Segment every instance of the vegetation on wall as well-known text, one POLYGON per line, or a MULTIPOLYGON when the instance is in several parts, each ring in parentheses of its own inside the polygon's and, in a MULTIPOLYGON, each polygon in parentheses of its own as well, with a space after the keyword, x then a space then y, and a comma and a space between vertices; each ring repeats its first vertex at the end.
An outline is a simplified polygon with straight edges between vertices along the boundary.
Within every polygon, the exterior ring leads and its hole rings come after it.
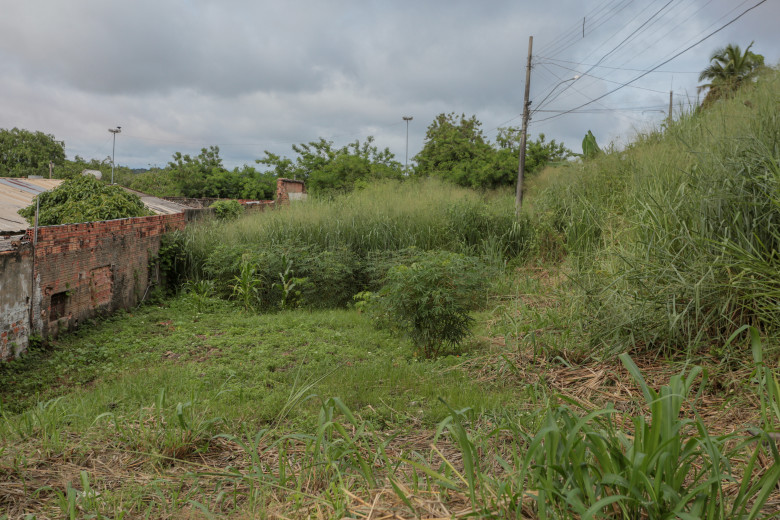
POLYGON ((151 215, 150 211, 145 208, 139 197, 126 191, 122 187, 107 185, 89 174, 66 180, 59 186, 53 190, 39 194, 28 207, 22 209, 18 212, 32 225, 35 221, 36 205, 39 205, 39 213, 38 224, 43 226, 96 221, 151 215))

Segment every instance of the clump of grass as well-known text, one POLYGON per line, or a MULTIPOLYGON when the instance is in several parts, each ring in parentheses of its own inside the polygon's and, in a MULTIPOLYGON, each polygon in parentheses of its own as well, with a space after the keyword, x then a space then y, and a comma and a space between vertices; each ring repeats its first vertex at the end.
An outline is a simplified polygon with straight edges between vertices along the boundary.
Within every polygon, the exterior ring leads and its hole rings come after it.
POLYGON ((513 213, 512 200, 507 194, 489 199, 475 192, 432 180, 410 180, 405 182, 381 182, 341 197, 293 205, 281 211, 251 215, 231 223, 213 221, 189 228, 174 241, 184 253, 173 256, 186 261, 177 263, 179 272, 185 271, 186 277, 214 279, 226 296, 233 279, 241 276, 242 266, 247 261, 258 267, 256 279, 265 280, 258 290, 263 304, 269 308, 285 306, 280 300, 285 293, 272 287, 292 261, 296 278, 307 279, 300 287, 299 304, 311 307, 337 307, 347 305, 358 292, 377 289, 387 270, 399 260, 416 252, 442 250, 483 258, 492 265, 502 266, 531 252, 536 239, 528 218, 518 220, 513 213))
POLYGON ((579 175, 546 188, 536 202, 537 215, 563 234, 574 271, 574 280, 582 287, 592 326, 592 340, 612 354, 629 348, 694 353, 709 345, 722 345, 732 333, 744 325, 757 326, 765 335, 776 336, 780 330, 780 280, 775 274, 780 271, 780 126, 777 110, 780 73, 771 70, 755 85, 743 89, 736 97, 703 111, 688 113, 664 129, 640 135, 629 147, 568 169, 580 169, 579 175))

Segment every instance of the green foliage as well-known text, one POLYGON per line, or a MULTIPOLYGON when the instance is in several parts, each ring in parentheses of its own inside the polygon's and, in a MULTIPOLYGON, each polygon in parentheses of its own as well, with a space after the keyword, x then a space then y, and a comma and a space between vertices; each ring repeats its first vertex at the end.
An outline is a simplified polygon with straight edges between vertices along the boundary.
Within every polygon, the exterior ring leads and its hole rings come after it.
POLYGON ((407 461, 435 479, 440 486, 467 494, 473 507, 481 515, 504 518, 520 517, 530 507, 539 518, 608 518, 693 519, 771 518, 771 514, 765 511, 769 496, 780 480, 780 456, 774 442, 736 442, 733 436, 711 435, 696 411, 700 394, 692 395, 697 386, 701 389, 706 381, 699 384, 700 367, 672 376, 670 382, 656 390, 648 386, 636 365, 625 353, 620 358, 640 389, 648 415, 639 414, 631 419, 632 428, 625 429, 625 418, 614 408, 586 411, 550 402, 536 434, 528 435, 509 416, 487 435, 476 435, 466 430, 467 410, 450 410, 450 415, 438 428, 439 433, 447 430, 459 449, 463 470, 456 479, 432 465, 407 461), (494 449, 492 443, 513 438, 514 447, 495 457, 503 472, 497 475, 484 467, 482 454, 494 449), (748 455, 746 467, 732 467, 731 462, 739 454, 748 455), (762 457, 774 461, 766 471, 756 471, 762 457), (693 408, 693 417, 687 417, 689 408, 693 408), (733 492, 732 481, 739 491, 733 492))
POLYGON ((245 311, 249 311, 257 306, 261 303, 260 290, 262 286, 262 279, 258 273, 257 265, 244 258, 240 266, 239 274, 235 275, 231 286, 232 290, 232 297, 237 300, 240 301, 245 311))
MULTIPOLYGON (((127 192, 119 186, 110 186, 91 176, 79 176, 65 181, 55 189, 39 195, 35 198, 40 202, 39 215, 39 225, 56 225, 69 223, 88 222, 151 215, 150 211, 146 209, 138 196, 127 192)), ((34 224, 36 204, 35 199, 32 205, 19 210, 19 214, 26 218, 30 224, 34 224)))
MULTIPOLYGON (((487 141, 475 116, 467 119, 464 113, 461 117, 451 113, 438 115, 427 129, 424 147, 413 159, 417 162, 416 175, 438 177, 462 186, 481 189, 491 189, 503 186, 511 186, 516 184, 521 134, 520 128, 500 128, 494 145, 487 141)), ((527 142, 525 171, 529 174, 536 173, 549 162, 563 160, 570 156, 571 152, 554 140, 547 142, 543 133, 536 140, 527 142)))
POLYGON ((720 99, 729 97, 744 84, 754 80, 764 64, 764 56, 750 51, 754 41, 743 52, 738 45, 730 44, 715 51, 710 58, 710 65, 702 71, 699 77, 699 81, 709 80, 710 82, 699 87, 699 91, 709 89, 702 105, 705 109, 720 99))
POLYGON ((293 262, 283 257, 282 261, 285 265, 285 271, 278 274, 279 282, 273 284, 272 289, 278 290, 281 295, 280 306, 281 309, 287 309, 296 308, 300 303, 302 293, 302 289, 308 281, 308 278, 294 277, 293 266, 293 262))
POLYGON ((275 189, 275 178, 257 171, 253 168, 246 165, 240 169, 236 168, 230 172, 223 166, 218 145, 202 149, 199 155, 195 157, 177 152, 173 156, 166 169, 169 173, 180 194, 187 197, 203 197, 245 199, 260 199, 265 200, 272 199, 275 189))
POLYGON ((9 130, 0 128, 0 177, 23 177, 32 175, 49 176, 49 163, 53 162, 56 168, 62 165, 65 161, 64 142, 56 141, 53 135, 38 131, 34 132, 17 128, 9 130))
POLYGON ((237 219, 244 214, 244 209, 238 201, 234 200, 219 200, 208 206, 212 208, 217 219, 221 220, 232 221, 237 219))
POLYGON ((209 301, 215 294, 215 283, 211 280, 198 280, 189 282, 186 287, 187 291, 195 304, 198 313, 203 312, 206 308, 209 301))
POLYGON ((635 142, 622 151, 611 151, 568 169, 534 201, 537 214, 563 235, 573 268, 573 277, 583 290, 583 303, 588 310, 593 345, 608 346, 610 354, 632 348, 693 354, 711 346, 718 350, 731 334, 744 325, 756 326, 762 333, 775 337, 780 331, 777 307, 780 288, 776 274, 780 269, 780 233, 776 224, 780 219, 780 123, 776 109, 780 78, 775 70, 759 76, 754 85, 739 90, 732 99, 715 104, 708 110, 686 114, 663 130, 638 136, 635 142))
POLYGON ((270 168, 274 176, 304 180, 310 193, 330 195, 349 192, 370 182, 383 179, 402 179, 402 165, 394 159, 394 155, 386 148, 380 151, 373 143, 375 139, 370 135, 362 144, 358 140, 338 149, 334 148, 332 142, 322 139, 308 143, 292 146, 293 150, 297 155, 294 162, 290 159, 281 157, 266 151, 264 158, 256 161, 270 168))
POLYGON ((582 154, 583 158, 587 159, 591 159, 602 153, 602 151, 598 145, 595 137, 589 129, 582 142, 582 154))
POLYGON ((388 270, 398 263, 407 263, 419 250, 446 250, 484 258, 497 267, 519 258, 533 250, 535 238, 529 219, 516 219, 509 194, 488 200, 470 191, 434 181, 377 184, 332 200, 313 200, 306 204, 293 206, 284 211, 252 215, 232 223, 208 222, 184 230, 187 266, 182 266, 188 277, 214 279, 221 293, 227 295, 234 276, 238 275, 244 258, 249 258, 258 267, 264 281, 261 290, 264 306, 279 306, 281 293, 271 287, 286 270, 288 259, 295 265, 295 277, 307 279, 307 283, 297 287, 301 292, 300 305, 312 307, 347 306, 358 292, 378 289, 388 270))
POLYGON ((421 252, 410 265, 397 265, 388 271, 385 281, 374 302, 375 312, 382 320, 410 336, 420 357, 433 358, 450 348, 459 346, 469 334, 473 320, 469 314, 485 284, 485 266, 475 258, 449 252, 421 252))

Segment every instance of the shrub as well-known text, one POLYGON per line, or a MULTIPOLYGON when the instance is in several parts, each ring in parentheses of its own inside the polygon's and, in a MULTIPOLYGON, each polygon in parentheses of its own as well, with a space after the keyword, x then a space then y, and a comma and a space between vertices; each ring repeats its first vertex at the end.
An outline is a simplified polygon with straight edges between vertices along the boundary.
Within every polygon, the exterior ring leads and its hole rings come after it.
POLYGON ((234 200, 219 200, 210 205, 209 207, 214 210, 214 214, 217 219, 229 221, 236 220, 244 213, 244 209, 238 201, 234 200))
POLYGON ((429 358, 437 356, 446 348, 460 345, 467 336, 473 319, 469 314, 478 293, 484 287, 485 267, 478 259, 451 252, 435 251, 421 253, 411 265, 397 265, 388 271, 384 284, 374 301, 374 312, 394 327, 408 333, 412 340, 419 356, 429 358))
MULTIPOLYGON (((116 185, 108 185, 88 175, 69 179, 53 190, 42 193, 36 197, 39 201, 39 225, 45 226, 106 220, 153 215, 145 207, 139 197, 116 185)), ((18 211, 32 225, 35 219, 36 202, 18 211)))

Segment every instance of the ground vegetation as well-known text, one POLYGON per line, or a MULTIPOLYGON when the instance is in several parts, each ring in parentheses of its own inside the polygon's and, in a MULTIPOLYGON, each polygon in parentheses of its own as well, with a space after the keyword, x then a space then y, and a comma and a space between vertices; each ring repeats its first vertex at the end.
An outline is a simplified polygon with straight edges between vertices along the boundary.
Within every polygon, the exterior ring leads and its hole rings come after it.
POLYGON ((778 432, 780 420, 778 280, 780 239, 779 75, 768 70, 726 99, 640 135, 625 150, 608 147, 591 157, 547 168, 531 179, 523 215, 515 219, 511 191, 477 192, 431 178, 377 183, 360 190, 230 222, 211 222, 170 237, 161 260, 180 282, 174 295, 84 327, 0 368, 0 504, 9 517, 381 518, 730 519, 773 518, 780 510, 778 432), (436 324, 453 322, 468 333, 435 352, 424 352, 436 324), (484 285, 453 272, 482 275, 484 285), (437 301, 455 314, 432 312, 437 301))

